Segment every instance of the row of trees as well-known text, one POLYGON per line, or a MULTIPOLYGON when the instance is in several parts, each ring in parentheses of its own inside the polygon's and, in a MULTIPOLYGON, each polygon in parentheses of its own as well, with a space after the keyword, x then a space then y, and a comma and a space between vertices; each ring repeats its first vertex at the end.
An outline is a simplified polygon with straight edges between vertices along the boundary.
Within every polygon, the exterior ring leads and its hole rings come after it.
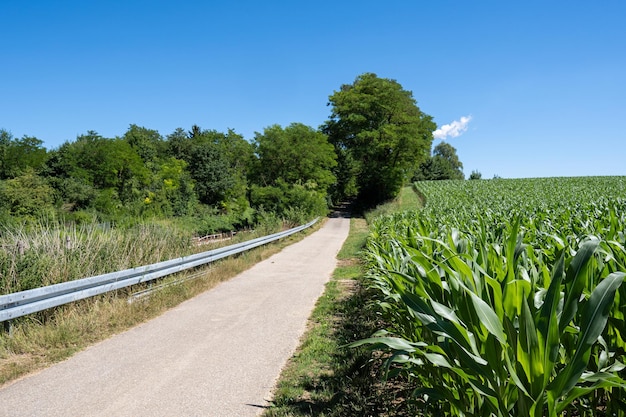
POLYGON ((229 227, 239 227, 254 222, 254 215, 263 212, 272 212, 282 216, 310 216, 326 213, 330 199, 356 198, 367 204, 374 204, 395 196, 404 183, 412 179, 462 178, 461 165, 454 149, 447 143, 439 144, 431 157, 432 133, 436 127, 431 117, 421 112, 410 92, 395 81, 367 73, 357 77, 353 84, 344 85, 329 97, 330 119, 318 129, 297 123, 284 127, 277 125, 268 127, 248 141, 234 131, 220 132, 194 126, 188 131, 179 128, 165 137, 155 130, 133 125, 120 137, 104 138, 92 130, 52 150, 45 150, 42 140, 32 137, 14 138, 7 130, 0 130, 0 208, 6 216, 62 215, 74 220, 97 216, 102 219, 124 216, 184 216, 210 214, 230 216, 229 227))
POLYGON ((204 214, 230 215, 238 227, 252 222, 255 211, 264 210, 282 214, 288 211, 309 215, 323 214, 327 208, 328 187, 336 181, 332 171, 336 163, 335 151, 321 132, 297 123, 286 127, 272 126, 257 134, 252 144, 232 130, 224 133, 193 126, 189 132, 179 128, 164 138, 157 131, 132 125, 122 137, 106 138, 91 131, 48 152, 40 141, 34 138, 13 139, 7 131, 0 131, 0 206, 8 215, 36 217, 64 213, 75 220, 95 214, 104 220, 126 215, 141 216, 182 216, 204 214))

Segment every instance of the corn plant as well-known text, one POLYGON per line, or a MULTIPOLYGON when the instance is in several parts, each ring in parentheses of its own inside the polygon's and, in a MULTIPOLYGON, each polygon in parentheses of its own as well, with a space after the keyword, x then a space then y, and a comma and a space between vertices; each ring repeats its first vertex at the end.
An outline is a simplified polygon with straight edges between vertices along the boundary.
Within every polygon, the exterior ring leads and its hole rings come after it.
MULTIPOLYGON (((482 208, 458 205, 456 209, 439 194, 423 193, 441 211, 429 208, 420 213, 407 213, 378 220, 368 244, 371 283, 381 292, 380 306, 391 326, 371 338, 354 343, 387 349, 391 354, 388 363, 391 372, 405 372, 416 379, 415 397, 424 399, 431 410, 457 415, 477 416, 542 415, 555 416, 575 408, 580 415, 595 415, 600 408, 623 415, 624 369, 624 287, 624 220, 619 209, 624 203, 618 199, 583 200, 578 206, 564 204, 581 194, 586 188, 577 186, 568 201, 564 192, 559 204, 537 204, 536 211, 509 194, 517 185, 506 182, 508 189, 497 193, 491 188, 482 208)), ((473 188, 471 192, 485 196, 484 190, 473 188)))

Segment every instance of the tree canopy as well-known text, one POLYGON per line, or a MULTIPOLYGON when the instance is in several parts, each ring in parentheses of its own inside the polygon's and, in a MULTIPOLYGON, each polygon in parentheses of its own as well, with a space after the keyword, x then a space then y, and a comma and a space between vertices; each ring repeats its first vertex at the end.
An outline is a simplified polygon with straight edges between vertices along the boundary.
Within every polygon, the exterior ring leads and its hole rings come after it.
POLYGON ((41 169, 46 161, 47 157, 47 152, 43 145, 42 141, 34 137, 24 136, 20 139, 14 138, 11 133, 4 129, 0 129, 0 179, 7 179, 14 178, 32 169, 36 171, 41 169))
POLYGON ((310 127, 300 123, 293 123, 285 128, 275 125, 265 128, 263 132, 255 134, 255 152, 258 158, 256 166, 256 179, 260 185, 274 185, 280 179, 290 184, 301 183, 320 190, 325 193, 330 185, 335 182, 335 177, 331 171, 337 164, 334 149, 324 134, 310 127))
POLYGON ((120 136, 106 138, 94 131, 88 131, 52 150, 45 149, 41 140, 28 136, 16 140, 7 130, 0 129, 0 220, 23 216, 33 218, 43 214, 60 217, 65 221, 113 220, 126 217, 144 218, 148 217, 193 216, 192 224, 212 224, 224 229, 250 226, 256 218, 274 216, 296 222, 327 213, 331 201, 357 197, 366 205, 373 205, 396 196, 402 186, 413 177, 442 178, 462 178, 462 166, 453 148, 447 144, 439 144, 429 157, 435 127, 431 117, 421 111, 411 91, 405 90, 396 80, 381 78, 372 73, 364 73, 329 96, 330 118, 318 129, 299 123, 292 123, 285 127, 275 124, 269 126, 249 140, 234 131, 220 132, 194 125, 188 130, 179 127, 165 137, 155 130, 133 124, 120 136), (207 216, 222 216, 219 222, 198 220, 207 216))
POLYGON ((191 176, 194 180, 196 192, 201 202, 208 205, 223 208, 231 208, 239 211, 247 209, 248 204, 246 199, 248 176, 253 157, 253 146, 242 137, 231 129, 224 133, 213 130, 204 130, 195 124, 188 133, 183 135, 179 129, 169 137, 170 143, 170 149, 176 158, 182 159, 188 163, 191 176))
POLYGON ((254 143, 256 158, 253 171, 253 186, 251 190, 251 203, 255 206, 276 211, 283 211, 292 208, 323 215, 327 208, 326 198, 328 189, 336 181, 332 170, 337 164, 335 151, 325 134, 301 123, 293 123, 285 128, 278 125, 273 125, 264 129, 263 133, 256 133, 254 143))
POLYGON ((374 204, 396 196, 402 186, 410 177, 415 170, 428 156, 432 141, 432 132, 437 128, 431 117, 420 110, 411 92, 403 89, 397 81, 379 77, 372 73, 366 73, 357 77, 353 84, 343 85, 329 97, 329 104, 332 108, 330 118, 322 128, 334 146, 338 155, 339 166, 336 171, 338 178, 336 193, 337 197, 356 196, 366 203, 374 204))
POLYGON ((433 150, 433 155, 420 165, 413 179, 416 180, 460 180, 464 179, 463 166, 459 159, 455 148, 447 142, 440 142, 433 150))

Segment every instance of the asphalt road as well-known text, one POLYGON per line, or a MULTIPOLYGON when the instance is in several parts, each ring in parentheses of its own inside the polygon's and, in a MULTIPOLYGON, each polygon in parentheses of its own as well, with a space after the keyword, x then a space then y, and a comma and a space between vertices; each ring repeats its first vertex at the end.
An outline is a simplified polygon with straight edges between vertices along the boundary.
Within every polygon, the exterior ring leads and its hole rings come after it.
POLYGON ((157 318, 93 346, 63 362, 0 388, 0 416, 107 416, 231 416, 242 417, 259 415, 271 400, 271 392, 283 366, 294 352, 305 329, 307 319, 336 265, 336 255, 348 234, 349 218, 330 218, 319 230, 234 278, 180 305, 157 318))

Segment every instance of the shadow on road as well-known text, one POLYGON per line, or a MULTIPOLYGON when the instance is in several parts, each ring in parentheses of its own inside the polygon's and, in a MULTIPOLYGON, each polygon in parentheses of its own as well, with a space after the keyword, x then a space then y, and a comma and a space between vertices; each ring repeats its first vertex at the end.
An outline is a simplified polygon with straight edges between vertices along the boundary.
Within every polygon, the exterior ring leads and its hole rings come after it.
POLYGON ((342 202, 333 207, 333 210, 329 216, 331 218, 349 218, 353 217, 353 204, 350 202, 342 202))

